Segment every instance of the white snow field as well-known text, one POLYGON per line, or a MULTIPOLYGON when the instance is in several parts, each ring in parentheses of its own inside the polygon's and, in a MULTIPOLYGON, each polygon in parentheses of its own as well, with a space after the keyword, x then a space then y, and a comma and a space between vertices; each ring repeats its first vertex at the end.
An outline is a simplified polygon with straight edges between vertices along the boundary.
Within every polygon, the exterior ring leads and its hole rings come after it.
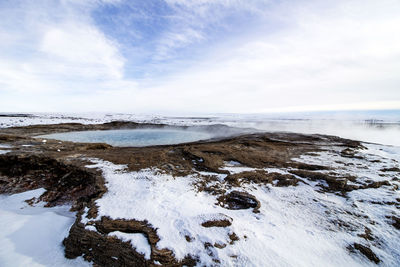
MULTIPOLYGON (((375 202, 395 202, 400 195, 398 190, 387 185, 376 189, 363 189, 352 191, 347 197, 320 191, 321 184, 303 179, 305 183, 289 187, 262 186, 254 184, 226 190, 244 190, 254 195, 261 203, 260 213, 253 213, 251 209, 245 210, 228 210, 216 204, 216 196, 196 190, 196 181, 203 175, 217 175, 221 187, 227 186, 224 182, 225 175, 201 172, 187 177, 175 177, 162 173, 156 169, 146 169, 136 172, 127 172, 124 165, 117 165, 104 161, 92 159, 95 164, 87 167, 102 169, 108 192, 96 201, 98 208, 98 218, 88 219, 85 212, 82 218, 83 223, 99 219, 103 216, 108 216, 114 219, 126 219, 147 220, 156 230, 161 239, 157 245, 159 249, 167 248, 173 251, 177 259, 182 259, 188 254, 198 256, 200 260, 199 265, 212 265, 217 262, 223 266, 374 266, 372 262, 359 253, 351 253, 345 248, 355 243, 370 245, 359 235, 364 233, 366 227, 371 229, 377 243, 371 242, 371 248, 382 261, 384 266, 397 266, 400 262, 400 232, 393 227, 385 216, 390 215, 400 215, 395 205, 380 205, 375 202), (204 228, 202 222, 218 218, 231 220, 232 226, 204 228), (338 227, 334 222, 340 222, 351 225, 351 229, 338 227), (230 236, 234 232, 240 239, 231 245, 230 236), (219 244, 221 248, 205 248, 206 243, 219 244), (190 236, 191 242, 186 241, 186 236, 190 236)), ((357 174, 358 182, 383 180, 379 169, 397 166, 400 160, 399 148, 365 144, 368 148, 362 152, 366 160, 339 157, 340 149, 321 152, 317 155, 300 157, 298 161, 336 167, 349 174, 357 174), (370 160, 379 160, 374 163, 370 160)), ((137 251, 147 256, 149 246, 148 242, 138 241, 136 234, 115 235, 125 241, 130 241, 137 251)), ((229 161, 224 169, 234 173, 250 169, 229 161)), ((283 169, 264 169, 273 172, 288 173, 283 169)), ((88 224, 85 229, 96 231, 94 227, 88 224)), ((398 180, 394 185, 400 186, 398 180)))
POLYGON ((64 257, 64 249, 62 242, 68 233, 71 226, 75 220, 75 214, 68 211, 70 206, 63 206, 51 208, 43 208, 44 203, 39 203, 33 206, 28 205, 25 201, 39 196, 46 190, 42 189, 38 189, 18 194, 10 195, 0 195, 0 266, 20 267, 27 266, 31 267, 50 266, 91 266, 90 262, 85 262, 81 257, 74 260, 69 260, 64 257))

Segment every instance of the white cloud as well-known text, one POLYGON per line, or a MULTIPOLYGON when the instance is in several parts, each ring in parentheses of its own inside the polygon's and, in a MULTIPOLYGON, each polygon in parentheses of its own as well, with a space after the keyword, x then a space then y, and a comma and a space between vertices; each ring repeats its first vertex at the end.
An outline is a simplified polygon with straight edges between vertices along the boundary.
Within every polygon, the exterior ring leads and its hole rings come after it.
POLYGON ((177 31, 176 30, 165 33, 158 41, 157 47, 155 49, 155 53, 152 59, 159 60, 166 60, 172 58, 176 56, 176 50, 205 39, 202 33, 198 31, 188 27, 188 28, 177 31))
POLYGON ((230 23, 235 21, 227 22, 223 21, 231 15, 233 20, 234 15, 242 14, 246 12, 250 15, 258 16, 270 1, 260 0, 250 0, 246 1, 236 0, 165 0, 165 2, 173 11, 173 15, 168 16, 168 23, 165 27, 165 31, 156 41, 157 44, 154 53, 153 60, 162 60, 173 59, 179 55, 179 50, 191 45, 205 43, 208 39, 209 30, 217 28, 226 29, 231 27, 230 23))
MULTIPOLYGON (((99 90, 112 89, 121 84, 128 85, 132 88, 136 88, 136 81, 124 81, 124 68, 125 60, 119 51, 118 44, 103 34, 93 23, 90 17, 90 12, 97 1, 62 1, 58 2, 38 1, 35 5, 22 1, 20 6, 9 5, 7 10, 2 10, 3 20, 0 24, 2 31, 0 46, 0 93, 3 98, 10 95, 27 94, 48 94, 46 97, 61 95, 60 100, 67 100, 71 93, 77 93, 88 92, 95 93, 99 90)), ((40 103, 45 97, 41 95, 35 109, 47 108, 40 103)), ((14 102, 19 100, 14 98, 14 102)))
POLYGON ((66 25, 57 25, 50 28, 45 32, 40 46, 40 51, 44 53, 49 60, 55 63, 56 70, 66 73, 78 76, 112 78, 121 79, 123 75, 124 60, 118 51, 117 45, 108 39, 100 32, 95 28, 89 25, 81 24, 68 24, 66 25))

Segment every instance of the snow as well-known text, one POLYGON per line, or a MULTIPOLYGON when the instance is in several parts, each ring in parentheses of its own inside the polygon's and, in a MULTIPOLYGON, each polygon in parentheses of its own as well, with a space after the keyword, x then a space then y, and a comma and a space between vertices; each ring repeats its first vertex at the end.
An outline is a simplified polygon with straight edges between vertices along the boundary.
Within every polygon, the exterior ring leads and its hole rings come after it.
POLYGON ((5 153, 11 152, 11 150, 7 150, 13 147, 7 144, 0 144, 0 155, 3 154, 7 154, 5 153))
MULTIPOLYGON (((397 230, 388 224, 385 214, 399 214, 394 206, 369 205, 368 201, 380 200, 393 201, 400 194, 384 186, 378 189, 369 189, 352 191, 347 198, 331 193, 324 193, 317 190, 317 182, 301 183, 297 186, 286 187, 262 186, 254 184, 245 185, 240 190, 253 194, 261 203, 260 213, 253 213, 251 209, 245 210, 229 210, 217 205, 216 196, 196 191, 195 181, 203 176, 219 174, 202 172, 184 177, 173 177, 156 169, 145 169, 135 172, 127 172, 125 165, 116 165, 106 161, 91 159, 95 164, 87 167, 102 169, 108 192, 95 202, 98 207, 98 217, 91 220, 98 220, 103 216, 108 216, 114 219, 125 219, 146 220, 156 229, 160 239, 156 247, 170 249, 177 259, 183 259, 187 254, 199 257, 200 265, 213 265, 217 259, 222 266, 263 266, 267 264, 273 266, 372 266, 371 262, 362 255, 350 253, 346 248, 355 242, 363 244, 364 240, 359 236, 364 230, 364 226, 369 226, 380 243, 380 247, 372 246, 373 251, 388 265, 395 265, 400 262, 400 236, 397 230), (233 225, 226 227, 202 227, 201 222, 230 217, 233 225), (363 223, 351 230, 338 227, 332 222, 342 220, 354 226, 356 220, 363 223), (223 248, 205 247, 206 243, 227 245, 223 248), (232 244, 229 236, 234 232, 240 239, 232 244), (362 214, 365 218, 354 217, 357 213, 362 214), (188 236, 192 242, 185 241, 188 236)), ((373 145, 361 152, 369 157, 364 160, 345 158, 340 158, 345 164, 356 160, 373 167, 369 170, 355 166, 336 163, 340 151, 323 151, 316 155, 302 157, 296 160, 331 166, 335 164, 343 168, 343 172, 358 172, 363 169, 362 179, 382 180, 377 171, 381 166, 394 162, 390 152, 397 157, 399 151, 373 145), (379 157, 381 161, 371 165, 370 160, 379 157), (377 150, 382 155, 376 155, 377 150)), ((229 163, 224 169, 236 174, 248 169, 235 163, 229 163)), ((266 168, 265 171, 287 173, 286 169, 266 168)), ((120 233, 118 238, 128 241, 129 235, 120 233)), ((225 187, 224 176, 216 182, 225 187)), ((227 192, 234 189, 226 188, 227 192)))
POLYGON ((11 148, 13 147, 7 144, 0 144, 0 148, 3 149, 3 148, 8 149, 6 148, 11 148))
POLYGON ((65 206, 50 208, 44 208, 42 202, 33 207, 29 205, 24 201, 39 196, 46 190, 42 189, 38 189, 18 194, 10 195, 0 195, 0 266, 64 266, 92 266, 81 258, 73 260, 66 259, 64 256, 64 250, 62 243, 75 219, 75 214, 68 211, 69 207, 65 206))
MULTIPOLYGON (((335 217, 340 220, 349 224, 357 234, 363 233, 365 227, 371 229, 377 242, 371 244, 376 245, 371 249, 384 261, 386 266, 395 266, 399 264, 400 260, 400 238, 399 231, 390 225, 390 222, 386 216, 400 216, 397 206, 385 203, 395 203, 400 197, 400 193, 398 189, 400 182, 392 179, 400 174, 387 172, 384 177, 381 168, 386 168, 399 167, 400 157, 400 147, 390 146, 386 146, 364 143, 366 149, 358 151, 356 155, 362 158, 344 158, 339 156, 341 148, 332 148, 328 151, 319 152, 317 156, 302 156, 296 160, 313 164, 317 164, 336 168, 336 173, 356 176, 358 184, 366 184, 372 181, 375 182, 379 181, 390 180, 391 186, 382 186, 379 188, 372 188, 356 190, 347 193, 347 198, 340 197, 336 196, 336 205, 328 206, 330 215, 327 217, 335 217)), ((356 240, 356 234, 349 231, 352 236, 350 239, 356 240)), ((327 197, 332 194, 325 193, 327 197)), ((363 243, 361 239, 359 243, 363 243)))
POLYGON ((151 248, 146 237, 141 233, 125 233, 118 231, 113 231, 115 232, 111 232, 107 235, 112 236, 114 236, 121 240, 126 242, 130 242, 133 248, 139 253, 143 254, 145 257, 145 259, 149 260, 150 258, 151 252, 151 248))
POLYGON ((32 125, 65 123, 99 124, 118 120, 121 121, 131 121, 141 123, 147 122, 152 123, 166 123, 171 122, 171 124, 182 125, 189 122, 192 125, 201 123, 202 120, 198 120, 186 119, 182 120, 160 116, 152 114, 127 114, 115 113, 111 114, 103 113, 73 113, 69 114, 63 113, 33 113, 20 116, 10 113, 11 116, 6 116, 6 114, 0 114, 0 124, 0 128, 16 127, 32 125))
POLYGON ((223 170, 228 171, 232 174, 234 174, 242 172, 251 171, 249 172, 254 171, 258 169, 248 167, 232 166, 224 166, 224 167, 220 169, 223 170))

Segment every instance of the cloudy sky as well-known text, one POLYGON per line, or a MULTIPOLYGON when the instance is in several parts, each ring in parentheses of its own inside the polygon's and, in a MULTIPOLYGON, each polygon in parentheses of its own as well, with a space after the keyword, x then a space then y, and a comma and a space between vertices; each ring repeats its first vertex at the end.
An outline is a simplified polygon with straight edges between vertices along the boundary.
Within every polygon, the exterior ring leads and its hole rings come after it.
POLYGON ((369 109, 400 109, 400 0, 392 0, 203 0, 0 0, 0 111, 39 111, 80 112, 84 111, 174 113, 245 113, 282 111, 369 109))

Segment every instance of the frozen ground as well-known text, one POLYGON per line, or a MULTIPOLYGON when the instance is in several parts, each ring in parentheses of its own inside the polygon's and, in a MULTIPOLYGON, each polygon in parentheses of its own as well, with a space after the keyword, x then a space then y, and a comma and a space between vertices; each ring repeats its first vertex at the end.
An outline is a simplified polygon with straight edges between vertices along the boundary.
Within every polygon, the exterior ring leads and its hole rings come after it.
POLYGON ((92 266, 81 258, 74 260, 69 260, 64 257, 64 249, 62 243, 75 219, 75 214, 68 211, 70 207, 66 206, 51 208, 44 208, 42 203, 38 203, 33 206, 28 205, 25 201, 41 195, 45 191, 43 188, 9 196, 5 195, 0 195, 0 266, 28 266, 32 267, 47 266, 92 266))
MULTIPOLYGON (((98 220, 103 216, 108 216, 114 219, 125 219, 146 220, 157 229, 157 233, 161 239, 156 246, 160 249, 165 248, 171 249, 179 260, 189 254, 199 257, 201 266, 219 263, 223 266, 370 266, 375 265, 360 253, 350 253, 347 248, 356 242, 370 247, 386 266, 397 266, 400 262, 400 232, 393 227, 387 216, 400 216, 396 205, 385 205, 385 203, 395 203, 400 196, 396 187, 400 186, 399 182, 393 182, 393 186, 383 186, 379 188, 354 190, 346 196, 322 191, 322 182, 305 180, 298 186, 284 187, 250 184, 243 186, 238 190, 249 192, 261 202, 260 213, 253 213, 251 209, 245 210, 229 210, 217 205, 217 197, 196 189, 196 179, 200 179, 202 175, 218 175, 219 186, 231 190, 224 181, 225 175, 201 172, 190 176, 174 178, 155 169, 146 169, 136 172, 126 172, 124 166, 93 159, 94 164, 88 167, 101 169, 106 180, 108 192, 96 202, 99 209, 98 218, 88 219, 85 213, 82 220, 88 230, 97 231, 89 222, 98 220), (225 227, 203 227, 202 223, 213 220, 228 220, 232 225, 225 227), (373 240, 367 240, 361 237, 368 227, 372 232, 373 240), (231 237, 233 233, 240 238, 234 242, 231 237)), ((375 145, 367 145, 367 150, 362 151, 363 160, 341 157, 339 148, 313 155, 301 157, 298 161, 336 167, 338 171, 359 177, 357 183, 361 184, 383 180, 381 169, 396 167, 400 159, 399 149, 395 148, 375 145)), ((119 237, 125 241, 129 240, 138 251, 149 251, 148 242, 137 241, 137 234, 125 234, 119 237)), ((254 170, 229 161, 224 169, 233 173, 254 170)), ((288 173, 285 169, 266 169, 266 171, 288 173)))
MULTIPOLYGON (((261 203, 260 213, 254 213, 250 210, 228 210, 216 204, 216 197, 198 190, 195 182, 203 176, 216 175, 218 186, 231 190, 224 181, 225 175, 201 172, 185 177, 175 178, 156 169, 145 169, 138 172, 126 172, 125 166, 95 159, 90 167, 102 169, 107 183, 108 191, 97 203, 99 207, 99 217, 105 215, 115 218, 147 220, 156 228, 161 239, 156 246, 160 248, 170 248, 179 260, 189 253, 198 256, 202 264, 209 265, 219 262, 224 266, 368 266, 374 264, 358 252, 350 253, 346 248, 356 242, 369 247, 382 261, 384 266, 400 266, 400 232, 392 226, 390 216, 400 217, 398 206, 386 203, 395 203, 400 199, 398 173, 380 171, 385 168, 399 167, 400 147, 366 144, 367 149, 359 152, 360 158, 345 158, 340 155, 340 148, 333 147, 317 154, 299 157, 298 161, 335 167, 337 172, 357 176, 357 184, 392 179, 392 186, 354 190, 345 196, 322 191, 323 182, 304 180, 299 186, 283 187, 248 184, 239 189, 253 194, 261 203), (200 224, 211 220, 226 220, 232 223, 226 227, 204 227, 200 224), (368 227, 372 232, 373 240, 367 240, 362 237, 368 227), (234 232, 240 240, 231 239, 234 232), (192 242, 187 242, 187 236, 192 242)), ((62 242, 74 220, 74 214, 67 211, 69 207, 43 208, 40 203, 32 207, 23 201, 39 195, 44 191, 40 189, 10 196, 0 196, 0 266, 86 266, 91 265, 81 259, 72 261, 64 258, 62 242)), ((162 118, 154 116, 142 116, 118 114, 75 117, 56 115, 39 115, 33 118, 24 117, 18 118, 0 117, 0 127, 66 122, 99 123, 115 120, 130 120, 138 122, 169 123, 184 125, 211 124, 222 121, 234 126, 258 126, 261 124, 250 123, 244 124, 238 119, 227 121, 216 118, 162 118)), ((108 234, 130 243, 140 253, 148 259, 152 250, 143 234, 129 234, 115 231, 108 234)), ((253 170, 236 162, 226 162, 224 169, 233 174, 253 170)), ((368 135, 376 133, 383 142, 398 130, 389 131, 389 135, 379 136, 378 129, 366 130, 368 135)), ((269 172, 287 173, 287 169, 265 169, 269 172)), ((1 146, 0 153, 6 153, 11 147, 1 146)), ((82 222, 88 224, 90 220, 84 214, 82 222)), ((392 137, 389 143, 396 143, 400 139, 392 137)), ((89 223, 85 229, 96 231, 89 223)))

